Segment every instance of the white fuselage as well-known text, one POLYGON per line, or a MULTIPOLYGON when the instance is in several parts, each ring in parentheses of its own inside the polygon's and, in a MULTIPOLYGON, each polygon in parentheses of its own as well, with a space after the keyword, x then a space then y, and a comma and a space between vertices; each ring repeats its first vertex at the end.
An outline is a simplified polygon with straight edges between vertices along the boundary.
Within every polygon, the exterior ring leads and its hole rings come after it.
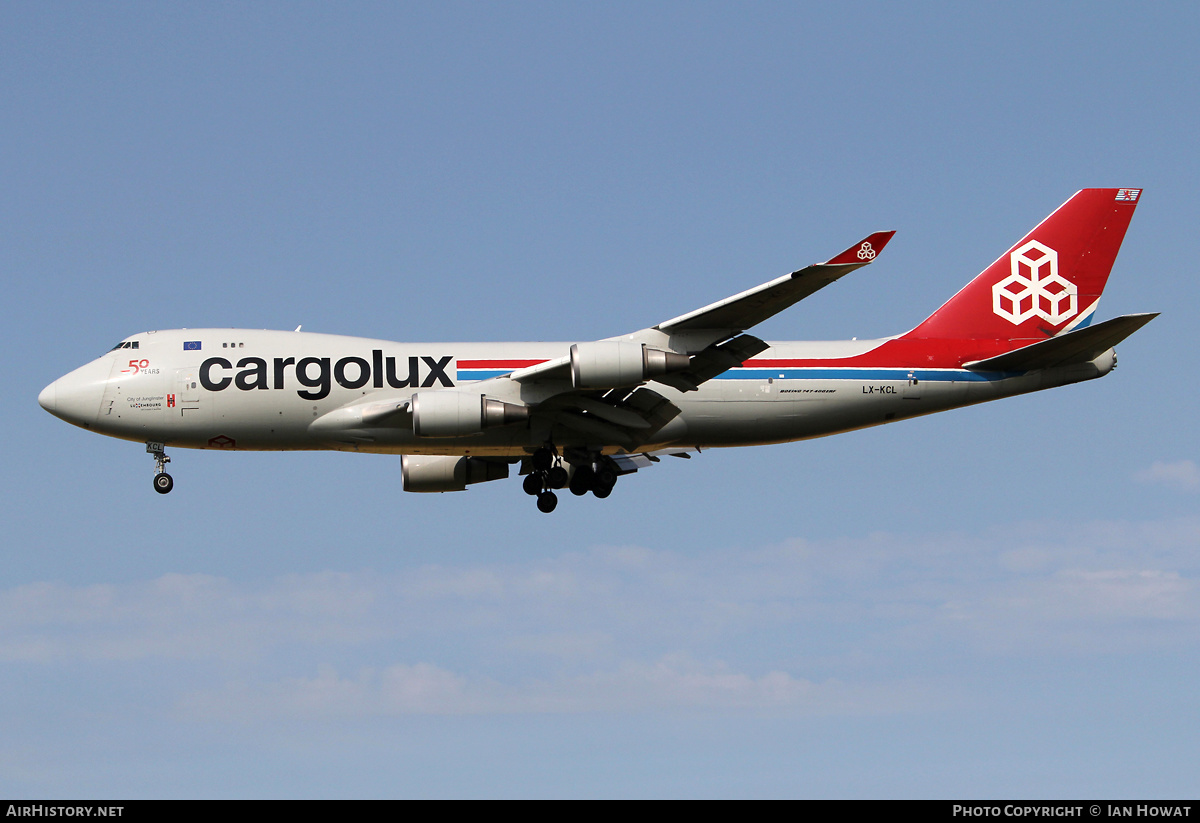
MULTIPOLYGON (((472 386, 530 364, 560 358, 570 350, 571 343, 404 343, 301 332, 208 329, 146 332, 46 387, 39 400, 47 409, 74 424, 117 438, 179 447, 254 450, 336 449, 367 452, 521 457, 550 439, 559 446, 586 446, 610 453, 630 449, 594 435, 549 423, 505 425, 463 437, 416 437, 409 417, 403 414, 363 424, 361 411, 377 398, 392 401, 416 392, 472 386)), ((649 385, 682 412, 635 446, 638 452, 673 446, 706 448, 773 443, 817 437, 1106 375, 1116 360, 1111 350, 1089 363, 1022 374, 976 373, 960 368, 926 368, 902 365, 859 367, 844 364, 879 347, 885 340, 772 343, 768 351, 687 393, 654 382, 649 385)), ((543 382, 528 386, 509 386, 504 400, 537 404, 557 390, 543 382)))

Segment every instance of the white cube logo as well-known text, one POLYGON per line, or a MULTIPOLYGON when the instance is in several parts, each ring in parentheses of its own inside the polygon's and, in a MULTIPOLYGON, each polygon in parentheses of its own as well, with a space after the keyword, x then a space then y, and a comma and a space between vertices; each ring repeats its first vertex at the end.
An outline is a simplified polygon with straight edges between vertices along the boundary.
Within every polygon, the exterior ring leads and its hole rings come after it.
POLYGON ((1075 285, 1059 275, 1057 252, 1034 239, 1012 252, 1010 256, 1010 275, 992 286, 994 313, 1018 325, 1035 316, 1039 317, 1056 326, 1077 314, 1077 289, 1075 285))

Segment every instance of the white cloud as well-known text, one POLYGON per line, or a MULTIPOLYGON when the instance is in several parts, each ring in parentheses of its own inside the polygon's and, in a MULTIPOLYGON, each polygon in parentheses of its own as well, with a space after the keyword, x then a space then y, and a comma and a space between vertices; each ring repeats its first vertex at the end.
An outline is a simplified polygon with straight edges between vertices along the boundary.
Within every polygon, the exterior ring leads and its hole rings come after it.
POLYGON ((1163 637, 1158 621, 1173 621, 1200 628, 1200 599, 1196 580, 1174 572, 1128 569, 1089 571, 1067 568, 1049 576, 1009 584, 992 595, 968 604, 959 604, 959 611, 974 610, 973 619, 979 624, 987 625, 990 635, 999 627, 1007 627, 1011 634, 1017 625, 1025 639, 1039 646, 1056 640, 1067 625, 1074 644, 1081 643, 1081 632, 1095 644, 1102 646, 1111 642, 1110 630, 1115 625, 1133 626, 1149 623, 1148 632, 1163 637))
POLYGON ((414 567, 389 574, 330 571, 252 583, 199 574, 170 574, 144 582, 75 586, 41 581, 0 592, 0 660, 43 665, 79 661, 197 661, 209 676, 190 700, 196 711, 236 715, 239 700, 268 712, 386 714, 637 710, 653 706, 794 711, 860 711, 869 697, 885 707, 910 705, 888 683, 899 655, 1067 653, 1085 655, 1154 645, 1188 649, 1200 642, 1200 517, 1148 523, 1019 523, 976 534, 897 535, 884 533, 825 541, 798 539, 771 546, 685 554, 635 546, 594 548, 531 561, 414 567), (338 666, 313 672, 313 660, 338 666))
POLYGON ((611 655, 615 639, 609 634, 602 632, 562 632, 548 631, 526 635, 515 635, 507 639, 503 647, 507 650, 538 656, 546 655, 566 661, 592 659, 611 655))
POLYGON ((415 715, 617 712, 626 713, 657 709, 730 710, 814 715, 847 714, 865 715, 913 711, 944 705, 945 695, 934 695, 929 685, 904 682, 885 685, 851 685, 832 679, 817 683, 775 670, 756 677, 735 671, 721 661, 699 662, 684 653, 674 653, 653 661, 626 661, 615 668, 582 675, 504 684, 488 677, 465 677, 430 663, 397 664, 381 669, 364 669, 352 676, 341 677, 330 664, 319 666, 315 677, 288 678, 262 685, 235 684, 222 689, 194 692, 181 700, 181 712, 195 719, 279 718, 284 717, 347 717, 415 715))
POLYGON ((1119 569, 1098 571, 1067 570, 1058 573, 1047 588, 1051 594, 1050 606, 1072 616, 1096 616, 1112 620, 1121 618, 1184 619, 1197 617, 1196 580, 1183 578, 1179 573, 1154 570, 1139 570, 1119 569))
POLYGON ((1173 462, 1155 461, 1150 467, 1137 473, 1134 478, 1141 482, 1161 485, 1178 490, 1192 492, 1200 491, 1200 468, 1191 460, 1181 460, 1173 462))
POLYGON ((151 657, 190 659, 234 659, 251 657, 280 642, 353 642, 373 635, 368 613, 376 592, 368 581, 356 575, 333 573, 284 577, 258 590, 210 575, 171 573, 153 580, 117 585, 70 586, 43 582, 20 586, 0 593, 0 661, 63 659, 133 660, 151 657))

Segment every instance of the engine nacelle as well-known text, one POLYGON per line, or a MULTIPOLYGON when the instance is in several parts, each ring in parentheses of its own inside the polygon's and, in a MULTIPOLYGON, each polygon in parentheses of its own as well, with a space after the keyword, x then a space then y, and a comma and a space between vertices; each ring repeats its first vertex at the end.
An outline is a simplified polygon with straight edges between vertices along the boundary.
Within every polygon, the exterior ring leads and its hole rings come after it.
POLYGON ((423 455, 402 455, 403 491, 420 493, 462 491, 470 484, 508 478, 509 464, 468 457, 423 455))
POLYGON ((599 341, 572 345, 571 350, 571 369, 573 385, 577 388, 614 388, 638 385, 648 379, 684 369, 690 364, 689 355, 649 348, 645 344, 615 341, 599 341))
POLYGON ((488 398, 484 395, 457 391, 442 390, 429 392, 418 392, 412 396, 411 405, 414 432, 417 437, 453 437, 473 434, 489 428, 523 422, 528 419, 529 412, 528 407, 488 398))

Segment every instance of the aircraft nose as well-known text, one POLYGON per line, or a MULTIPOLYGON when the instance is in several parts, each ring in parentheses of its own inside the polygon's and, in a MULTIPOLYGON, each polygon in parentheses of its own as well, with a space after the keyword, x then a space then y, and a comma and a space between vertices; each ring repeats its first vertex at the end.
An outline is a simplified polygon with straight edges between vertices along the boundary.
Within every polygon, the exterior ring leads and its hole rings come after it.
POLYGON ((52 414, 56 412, 56 390, 57 380, 44 388, 38 395, 38 402, 41 407, 52 414))
POLYGON ((37 402, 48 412, 70 423, 81 426, 91 426, 97 418, 108 375, 108 363, 92 362, 54 381, 40 392, 37 402))

